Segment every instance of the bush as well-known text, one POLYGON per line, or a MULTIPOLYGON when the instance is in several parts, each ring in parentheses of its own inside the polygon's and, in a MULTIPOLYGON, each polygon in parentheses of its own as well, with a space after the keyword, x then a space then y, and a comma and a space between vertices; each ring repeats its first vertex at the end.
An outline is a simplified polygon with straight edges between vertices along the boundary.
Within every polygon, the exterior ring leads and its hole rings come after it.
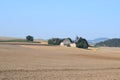
POLYGON ((86 39, 82 38, 78 38, 80 39, 76 42, 76 47, 81 48, 87 49, 89 46, 89 45, 86 39))
POLYGON ((62 41, 62 39, 56 38, 51 38, 53 39, 49 39, 48 42, 49 45, 60 45, 60 44, 62 41))
POLYGON ((29 41, 34 41, 34 40, 33 36, 28 35, 27 37, 26 35, 26 40, 29 41))

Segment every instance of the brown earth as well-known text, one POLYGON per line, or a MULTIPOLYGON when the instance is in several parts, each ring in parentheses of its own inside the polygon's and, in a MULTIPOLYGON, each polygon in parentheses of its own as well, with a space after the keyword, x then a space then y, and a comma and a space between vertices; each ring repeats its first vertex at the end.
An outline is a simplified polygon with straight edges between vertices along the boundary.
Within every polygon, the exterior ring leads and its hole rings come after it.
POLYGON ((8 45, 0 44, 0 80, 120 80, 120 48, 109 48, 107 47, 101 48, 95 49, 97 48, 90 48, 87 50, 75 48, 59 47, 47 46, 27 45, 8 45))

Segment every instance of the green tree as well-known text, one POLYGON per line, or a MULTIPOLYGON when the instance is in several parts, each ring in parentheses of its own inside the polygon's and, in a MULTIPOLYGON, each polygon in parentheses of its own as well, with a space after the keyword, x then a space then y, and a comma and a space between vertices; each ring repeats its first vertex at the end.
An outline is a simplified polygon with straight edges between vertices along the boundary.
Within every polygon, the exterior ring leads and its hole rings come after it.
POLYGON ((62 41, 62 39, 56 38, 51 38, 53 39, 49 39, 48 42, 49 45, 60 45, 60 44, 62 41))
POLYGON ((34 37, 29 35, 27 37, 26 35, 26 40, 29 41, 34 41, 34 37))
POLYGON ((76 45, 78 48, 82 48, 86 49, 90 46, 89 45, 86 39, 80 37, 78 41, 77 40, 76 45))

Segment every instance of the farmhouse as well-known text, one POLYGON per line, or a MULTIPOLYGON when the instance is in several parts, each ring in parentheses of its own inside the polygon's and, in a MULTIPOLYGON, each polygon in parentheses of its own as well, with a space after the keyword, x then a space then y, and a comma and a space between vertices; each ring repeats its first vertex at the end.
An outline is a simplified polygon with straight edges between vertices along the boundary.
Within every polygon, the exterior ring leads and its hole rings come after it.
POLYGON ((76 47, 76 44, 74 43, 73 42, 70 38, 67 38, 63 40, 60 44, 60 46, 64 46, 71 47, 76 47))

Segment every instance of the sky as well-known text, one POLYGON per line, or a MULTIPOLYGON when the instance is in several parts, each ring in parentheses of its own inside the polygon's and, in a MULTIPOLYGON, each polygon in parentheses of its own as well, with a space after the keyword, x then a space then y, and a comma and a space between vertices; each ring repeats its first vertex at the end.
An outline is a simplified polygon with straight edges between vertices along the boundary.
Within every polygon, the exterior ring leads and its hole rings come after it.
POLYGON ((31 35, 35 37, 35 38, 46 39, 57 37, 62 38, 70 37, 74 39, 76 36, 80 36, 85 38, 88 39, 92 39, 101 37, 114 38, 119 38, 120 36, 120 0, 0 0, 0 36, 4 36, 17 37, 23 38, 28 35, 31 35))

